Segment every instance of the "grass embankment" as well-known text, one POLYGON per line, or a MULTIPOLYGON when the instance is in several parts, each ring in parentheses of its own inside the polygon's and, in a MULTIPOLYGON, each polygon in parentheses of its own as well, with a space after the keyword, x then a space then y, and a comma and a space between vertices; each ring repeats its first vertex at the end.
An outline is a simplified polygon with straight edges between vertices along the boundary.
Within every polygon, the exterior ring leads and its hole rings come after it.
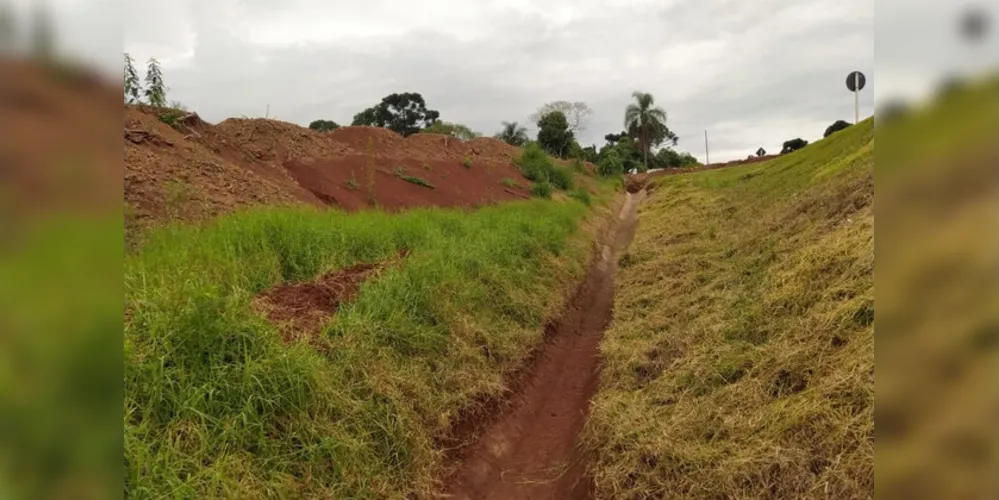
POLYGON ((583 203, 533 200, 468 211, 429 209, 393 215, 375 212, 352 214, 289 209, 266 209, 229 216, 200 227, 164 227, 151 233, 138 251, 125 257, 126 314, 124 427, 126 495, 130 497, 210 498, 401 498, 430 491, 443 458, 434 441, 447 433, 452 418, 479 399, 502 392, 504 374, 518 366, 543 336, 543 323, 560 310, 592 251, 589 210, 583 203), (255 296, 279 283, 308 281, 328 270, 393 258, 403 249, 410 251, 400 265, 390 266, 363 285, 355 301, 342 306, 322 333, 325 349, 306 342, 285 343, 278 330, 251 307, 255 296))
POLYGON ((601 346, 605 364, 586 435, 596 452, 594 471, 598 499, 642 498, 861 498, 873 496, 874 456, 873 120, 867 120, 795 153, 758 165, 656 179, 652 193, 640 209, 638 232, 617 276, 615 318, 601 346))

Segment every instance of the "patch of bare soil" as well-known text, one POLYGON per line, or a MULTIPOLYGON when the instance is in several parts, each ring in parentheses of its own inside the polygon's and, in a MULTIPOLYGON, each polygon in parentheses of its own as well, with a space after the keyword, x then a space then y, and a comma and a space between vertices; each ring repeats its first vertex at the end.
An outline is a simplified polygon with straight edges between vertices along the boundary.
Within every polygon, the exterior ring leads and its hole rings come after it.
POLYGON ((562 317, 554 326, 543 349, 523 376, 523 384, 501 412, 489 421, 460 423, 466 432, 481 428, 465 445, 456 471, 447 482, 442 498, 470 500, 586 499, 591 495, 591 482, 586 474, 586 456, 577 445, 577 437, 586 421, 590 399, 597 389, 600 339, 612 316, 613 304, 613 282, 617 258, 627 247, 634 235, 637 205, 644 193, 629 195, 608 239, 562 317))
MULTIPOLYGON (((323 325, 327 324, 343 303, 351 302, 356 298, 362 284, 387 266, 398 261, 397 260, 378 263, 364 263, 323 274, 311 282, 283 284, 262 293, 254 301, 253 306, 279 327, 286 341, 306 340, 315 345, 322 345, 320 337, 323 325)), ((408 253, 400 252, 398 259, 404 258, 408 253)))

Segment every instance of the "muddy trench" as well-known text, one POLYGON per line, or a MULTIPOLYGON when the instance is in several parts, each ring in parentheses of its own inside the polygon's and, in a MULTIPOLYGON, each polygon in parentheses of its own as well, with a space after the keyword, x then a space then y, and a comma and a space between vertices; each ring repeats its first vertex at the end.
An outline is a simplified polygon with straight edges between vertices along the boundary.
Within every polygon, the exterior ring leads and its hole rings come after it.
POLYGON ((591 497, 591 482, 586 473, 585 453, 577 444, 577 438, 586 421, 590 399, 598 388, 599 343, 611 319, 613 307, 614 277, 618 259, 628 247, 635 233, 637 206, 645 195, 644 191, 626 194, 626 199, 617 217, 610 226, 600 252, 582 284, 573 297, 550 338, 526 375, 526 381, 512 397, 511 403, 489 423, 467 451, 439 497, 460 500, 513 500, 586 499, 591 497))

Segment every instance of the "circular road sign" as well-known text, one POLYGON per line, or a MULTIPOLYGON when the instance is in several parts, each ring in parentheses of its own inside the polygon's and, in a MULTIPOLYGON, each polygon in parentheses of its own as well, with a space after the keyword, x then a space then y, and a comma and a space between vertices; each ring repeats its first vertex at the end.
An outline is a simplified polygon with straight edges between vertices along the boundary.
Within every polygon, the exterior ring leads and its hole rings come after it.
POLYGON ((846 80, 847 87, 850 91, 855 92, 862 90, 866 84, 866 78, 863 73, 858 71, 854 71, 849 74, 846 80))

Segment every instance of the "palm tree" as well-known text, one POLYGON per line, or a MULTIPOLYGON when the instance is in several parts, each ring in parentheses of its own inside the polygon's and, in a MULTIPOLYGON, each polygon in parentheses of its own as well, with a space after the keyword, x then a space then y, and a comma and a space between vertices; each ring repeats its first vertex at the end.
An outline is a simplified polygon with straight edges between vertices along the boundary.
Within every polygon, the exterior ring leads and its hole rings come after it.
POLYGON ((495 138, 502 140, 508 144, 520 147, 527 143, 529 139, 527 133, 526 127, 521 126, 516 122, 502 122, 503 126, 502 131, 497 134, 495 138))
POLYGON ((637 135, 642 150, 646 171, 648 168, 648 154, 657 133, 666 129, 667 114, 662 108, 655 106, 655 100, 651 94, 635 90, 632 95, 636 102, 628 105, 625 114, 625 128, 633 136, 637 135))

